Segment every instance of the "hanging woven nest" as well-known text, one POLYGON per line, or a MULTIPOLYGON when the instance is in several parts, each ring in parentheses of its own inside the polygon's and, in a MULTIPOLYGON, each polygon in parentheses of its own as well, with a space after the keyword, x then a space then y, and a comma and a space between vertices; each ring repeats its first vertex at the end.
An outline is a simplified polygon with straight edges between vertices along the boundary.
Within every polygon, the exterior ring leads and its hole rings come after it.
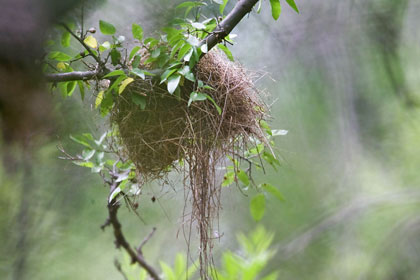
MULTIPOLYGON (((247 72, 238 64, 228 61, 224 54, 217 51, 211 51, 203 57, 197 65, 195 75, 196 81, 201 80, 206 87, 197 87, 198 82, 182 81, 179 93, 171 95, 167 92, 165 84, 161 85, 152 79, 138 79, 131 83, 117 99, 111 115, 111 122, 118 126, 120 140, 124 147, 121 156, 130 159, 136 166, 141 182, 146 182, 164 177, 180 160, 184 160, 187 177, 184 181, 187 200, 191 203, 191 223, 195 222, 200 238, 200 273, 203 279, 207 279, 211 257, 213 229, 212 224, 213 218, 218 216, 220 205, 220 185, 216 181, 216 165, 229 154, 234 155, 235 148, 246 147, 251 139, 259 139, 264 141, 264 134, 260 127, 260 121, 265 118, 265 107, 261 100, 260 96, 247 72), (202 100, 189 103, 191 92, 199 92, 202 100)), ((142 65, 146 70, 149 65, 142 65)))
POLYGON ((135 165, 138 171, 144 178, 153 179, 159 178, 166 173, 175 162, 182 159, 194 149, 198 142, 204 142, 209 148, 223 152, 238 136, 263 138, 259 124, 259 120, 264 119, 264 106, 260 99, 259 92, 255 90, 253 82, 247 73, 241 66, 226 59, 223 53, 216 51, 211 51, 201 59, 196 68, 196 77, 212 88, 200 89, 200 93, 206 94, 213 99, 217 106, 210 99, 193 102, 188 107, 188 102, 191 92, 197 91, 195 84, 185 79, 179 95, 171 95, 167 92, 165 84, 160 85, 151 79, 143 80, 139 78, 129 85, 124 92, 117 100, 111 115, 111 121, 118 126, 119 132, 124 148, 124 153, 135 165), (143 109, 132 100, 139 97, 145 105, 143 109))

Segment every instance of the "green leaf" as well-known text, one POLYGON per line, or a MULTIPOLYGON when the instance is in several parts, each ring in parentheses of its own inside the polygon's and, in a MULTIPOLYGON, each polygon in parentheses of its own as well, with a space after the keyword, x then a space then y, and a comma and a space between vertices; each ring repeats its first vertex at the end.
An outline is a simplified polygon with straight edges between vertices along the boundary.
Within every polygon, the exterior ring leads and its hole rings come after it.
POLYGON ((224 10, 229 0, 223 0, 223 2, 224 3, 220 4, 219 8, 220 14, 224 15, 223 14, 224 10))
POLYGON ((229 60, 234 61, 234 60, 233 56, 231 52, 227 47, 222 44, 219 44, 217 45, 219 49, 220 49, 225 53, 229 60))
POLYGON ((181 78, 181 76, 177 74, 174 74, 168 78, 168 82, 167 89, 170 94, 173 94, 178 86, 181 78))
POLYGON ((130 61, 134 56, 141 48, 140 46, 135 46, 130 53, 129 58, 130 61))
POLYGON ((265 213, 265 209, 266 205, 265 196, 262 194, 258 194, 252 198, 250 204, 250 211, 251 215, 255 221, 258 221, 262 219, 265 213))
POLYGON ((91 162, 79 161, 73 161, 73 163, 77 165, 82 167, 93 168, 94 166, 95 165, 91 162))
POLYGON ((142 70, 138 68, 134 68, 131 72, 132 73, 144 80, 145 80, 145 71, 142 70))
POLYGON ((183 69, 178 70, 178 73, 185 77, 187 79, 193 82, 195 82, 195 78, 193 73, 191 71, 190 67, 187 65, 182 68, 183 69))
POLYGON ((113 48, 110 53, 111 57, 111 61, 112 65, 116 66, 117 65, 119 64, 121 57, 121 53, 114 48, 113 48))
POLYGON ((250 183, 249 178, 245 171, 241 170, 240 169, 237 173, 237 176, 240 181, 246 186, 249 186, 250 183))
POLYGON ((140 41, 142 41, 143 37, 143 30, 141 26, 137 24, 133 23, 132 26, 132 33, 134 38, 140 41))
POLYGON ((273 156, 270 152, 264 151, 262 155, 262 158, 269 163, 272 167, 276 168, 276 165, 280 166, 281 165, 279 160, 273 156))
POLYGON ((104 95, 104 91, 100 91, 97 96, 95 102, 95 108, 99 108, 98 107, 102 102, 104 95))
POLYGON ((88 139, 85 135, 78 135, 74 136, 70 135, 69 138, 75 142, 84 146, 90 149, 92 149, 91 145, 89 144, 88 139))
POLYGON ((140 55, 136 55, 133 60, 132 65, 133 68, 137 68, 139 65, 141 61, 141 59, 140 55))
POLYGON ((115 34, 116 30, 114 26, 111 23, 101 20, 99 22, 100 31, 105 35, 111 35, 115 34))
POLYGON ((69 32, 65 32, 62 34, 61 41, 61 45, 64 47, 68 47, 70 46, 71 34, 69 32))
POLYGON ((110 202, 121 192, 121 188, 120 187, 116 187, 118 188, 114 188, 116 189, 110 194, 109 198, 108 203, 112 203, 110 202))
POLYGON ((201 30, 206 28, 206 26, 200 22, 193 22, 192 24, 191 22, 192 27, 194 27, 196 29, 201 30))
MULTIPOLYGON (((212 97, 206 94, 205 94, 207 99, 211 101, 215 107, 218 112, 219 115, 221 115, 222 111, 222 109, 220 108, 212 97)), ((206 86, 203 87, 206 88, 206 86)))
POLYGON ((286 0, 286 1, 289 5, 291 7, 298 13, 299 13, 299 10, 294 0, 286 0))
POLYGON ((85 89, 82 81, 77 81, 79 87, 79 91, 81 96, 82 101, 84 100, 85 94, 85 89))
POLYGON ((122 81, 119 87, 118 93, 121 94, 122 94, 125 89, 128 85, 134 81, 134 79, 130 77, 122 81))
POLYGON ((94 155, 96 151, 94 150, 83 150, 82 153, 83 160, 87 161, 88 160, 94 155))
POLYGON ((161 48, 156 48, 158 49, 153 50, 151 54, 152 59, 153 58, 155 58, 159 57, 159 56, 161 52, 161 48))
POLYGON ((274 196, 279 200, 281 201, 285 201, 285 199, 281 192, 275 187, 272 185, 268 183, 264 183, 260 185, 260 187, 269 193, 274 196))
POLYGON ((72 57, 64 53, 57 51, 52 51, 48 56, 49 59, 53 59, 59 61, 69 61, 72 57))
POLYGON ((107 50, 111 47, 111 45, 109 41, 105 41, 104 43, 99 46, 99 51, 102 52, 106 51, 107 50))
POLYGON ((226 172, 224 176, 223 181, 221 185, 223 187, 231 185, 235 180, 235 175, 234 171, 228 171, 230 172, 226 172))
POLYGON ((104 76, 103 78, 106 78, 114 76, 120 76, 125 74, 123 70, 115 70, 111 72, 104 76))
POLYGON ((172 75, 173 73, 177 71, 177 69, 167 69, 161 76, 161 80, 160 84, 161 84, 166 81, 167 81, 168 77, 172 75))
POLYGON ((144 110, 147 104, 147 100, 145 96, 142 96, 138 94, 134 93, 131 96, 132 102, 139 106, 140 106, 141 109, 144 110))
POLYGON ((207 99, 207 98, 206 94, 205 94, 198 92, 191 92, 190 97, 188 103, 188 107, 190 106, 192 102, 197 101, 202 101, 207 99))
POLYGON ((177 6, 176 5, 176 9, 186 8, 193 7, 203 6, 207 4, 200 2, 198 2, 187 1, 182 3, 177 6))
POLYGON ((281 9, 280 0, 270 0, 271 9, 272 13, 272 17, 276 20, 279 18, 281 11, 281 9))
POLYGON ((192 53, 192 50, 191 52, 192 46, 190 44, 186 43, 180 48, 180 49, 178 53, 178 60, 181 60, 185 55, 191 51, 190 57, 192 53))
POLYGON ((71 96, 75 89, 77 85, 77 82, 75 81, 70 81, 72 82, 68 82, 66 86, 67 86, 67 96, 71 96))
POLYGON ((260 120, 260 127, 264 129, 265 129, 266 133, 270 135, 271 136, 273 135, 270 127, 267 123, 266 121, 262 120, 260 120))
POLYGON ((96 49, 98 45, 97 40, 91 35, 89 36, 84 39, 84 43, 91 48, 96 49))

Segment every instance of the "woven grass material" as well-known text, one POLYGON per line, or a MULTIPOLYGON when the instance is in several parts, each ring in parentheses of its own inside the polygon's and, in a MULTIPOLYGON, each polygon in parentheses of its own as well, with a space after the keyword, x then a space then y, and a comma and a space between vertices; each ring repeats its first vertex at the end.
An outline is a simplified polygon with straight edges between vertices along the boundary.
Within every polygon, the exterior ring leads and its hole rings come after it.
POLYGON ((188 101, 191 91, 197 91, 196 85, 185 80, 179 98, 166 92, 166 85, 159 85, 149 79, 143 80, 139 79, 129 85, 116 102, 111 115, 111 121, 118 126, 120 139, 124 147, 121 156, 128 158, 134 163, 143 182, 161 178, 167 174, 169 167, 174 166, 177 160, 184 160, 187 177, 185 189, 191 201, 192 208, 191 221, 196 223, 200 236, 200 259, 202 279, 206 279, 211 254, 212 226, 213 218, 217 216, 220 205, 220 184, 216 184, 216 165, 228 154, 232 154, 235 146, 247 145, 247 141, 252 137, 264 139, 259 123, 265 116, 265 107, 247 72, 238 64, 230 62, 223 54, 217 51, 211 51, 202 58, 196 68, 196 77, 214 89, 199 89, 204 93, 212 97, 222 110, 220 115, 214 104, 208 100, 194 102, 188 107, 188 101), (131 100, 133 94, 143 96, 147 99, 144 111, 131 100))

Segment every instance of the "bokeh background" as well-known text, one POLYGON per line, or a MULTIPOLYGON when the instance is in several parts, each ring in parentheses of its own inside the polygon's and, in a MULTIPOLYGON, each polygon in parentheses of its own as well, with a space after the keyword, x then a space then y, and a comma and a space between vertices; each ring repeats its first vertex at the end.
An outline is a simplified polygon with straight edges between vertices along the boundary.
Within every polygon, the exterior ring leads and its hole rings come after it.
MULTIPOLYGON (((237 61, 247 68, 260 74, 257 87, 269 93, 266 102, 271 105, 272 128, 289 130, 288 134, 276 140, 283 166, 277 171, 268 168, 264 179, 279 188, 287 200, 282 203, 269 198, 265 216, 260 223, 275 234, 274 248, 277 252, 266 271, 279 270, 280 279, 420 279, 420 126, 420 2, 416 0, 298 0, 301 14, 297 14, 284 2, 279 22, 272 21, 267 0, 260 15, 254 13, 245 18, 234 31, 236 43, 231 49, 237 61)), ((88 170, 59 159, 58 145, 63 145, 70 153, 77 153, 80 148, 69 140, 69 135, 89 131, 99 137, 108 125, 92 108, 95 97, 88 93, 84 102, 76 92, 70 100, 45 92, 51 101, 52 117, 43 124, 52 129, 45 135, 32 138, 30 145, 3 140, 0 150, 3 159, 0 168, 0 279, 122 279, 113 265, 115 257, 124 263, 124 255, 115 249, 110 229, 101 232, 100 226, 106 219, 106 201, 108 192, 100 177, 88 170)), ((141 219, 124 208, 120 214, 129 239, 140 242, 156 225, 157 232, 144 249, 147 259, 156 266, 160 260, 172 263, 177 252, 187 253, 187 246, 182 233, 183 191, 177 175, 173 173, 171 187, 154 184, 147 185, 138 203, 141 219)), ((104 19, 114 24, 120 34, 130 38, 132 22, 142 25, 146 34, 153 34, 173 16, 176 1, 109 0, 93 2, 86 10, 85 25, 98 28, 98 19, 104 19)), ((216 261, 224 250, 237 250, 236 233, 251 232, 256 226, 249 213, 249 199, 234 186, 223 189, 223 201, 219 229, 223 237, 215 243, 214 253, 216 261)), ((79 47, 74 43, 72 50, 76 53, 79 47)), ((192 242, 191 251, 196 251, 192 242)))

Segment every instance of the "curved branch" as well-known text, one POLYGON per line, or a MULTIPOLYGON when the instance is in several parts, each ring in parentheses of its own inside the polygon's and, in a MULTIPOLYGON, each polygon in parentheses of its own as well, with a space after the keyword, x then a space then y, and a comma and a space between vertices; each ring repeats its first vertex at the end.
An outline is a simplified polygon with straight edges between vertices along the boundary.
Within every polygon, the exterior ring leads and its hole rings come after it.
MULTIPOLYGON (((232 10, 220 24, 216 28, 213 32, 200 42, 200 46, 207 43, 208 49, 209 50, 224 40, 224 39, 245 16, 252 11, 252 8, 257 4, 259 0, 239 0, 232 10)), ((98 73, 101 71, 87 71, 85 72, 75 72, 65 73, 47 74, 45 79, 49 82, 57 82, 81 80, 89 80, 95 78, 93 77, 101 78, 103 73, 98 73)), ((64 28, 84 46, 92 57, 98 62, 99 68, 104 67, 103 63, 90 49, 81 38, 71 31, 68 25, 62 24, 64 28)), ((152 71, 158 78, 162 74, 163 70, 159 69, 152 71)))
POLYGON ((61 24, 66 30, 68 32, 85 48, 88 52, 90 56, 92 56, 99 65, 103 65, 104 64, 97 55, 94 54, 89 46, 87 46, 87 45, 82 38, 76 35, 66 24, 62 23, 61 24))
POLYGON ((141 252, 136 252, 129 244, 125 238, 123 234, 121 229, 122 227, 117 217, 117 213, 120 206, 120 204, 113 199, 108 205, 109 218, 104 226, 108 225, 108 224, 112 225, 113 229, 114 229, 115 243, 118 248, 123 247, 132 259, 133 263, 137 263, 148 272, 149 275, 155 280, 160 280, 159 276, 155 269, 146 262, 141 252))
POLYGON ((237 2, 237 3, 229 14, 225 18, 216 28, 216 29, 201 42, 200 41, 200 46, 206 43, 209 51, 211 49, 219 43, 223 41, 226 36, 230 34, 230 33, 243 18, 246 15, 252 11, 252 8, 261 0, 241 0, 237 2))
POLYGON ((48 82, 63 82, 67 81, 84 80, 90 80, 94 78, 95 77, 101 78, 99 71, 94 70, 96 71, 78 71, 61 73, 45 74, 45 80, 48 82))

